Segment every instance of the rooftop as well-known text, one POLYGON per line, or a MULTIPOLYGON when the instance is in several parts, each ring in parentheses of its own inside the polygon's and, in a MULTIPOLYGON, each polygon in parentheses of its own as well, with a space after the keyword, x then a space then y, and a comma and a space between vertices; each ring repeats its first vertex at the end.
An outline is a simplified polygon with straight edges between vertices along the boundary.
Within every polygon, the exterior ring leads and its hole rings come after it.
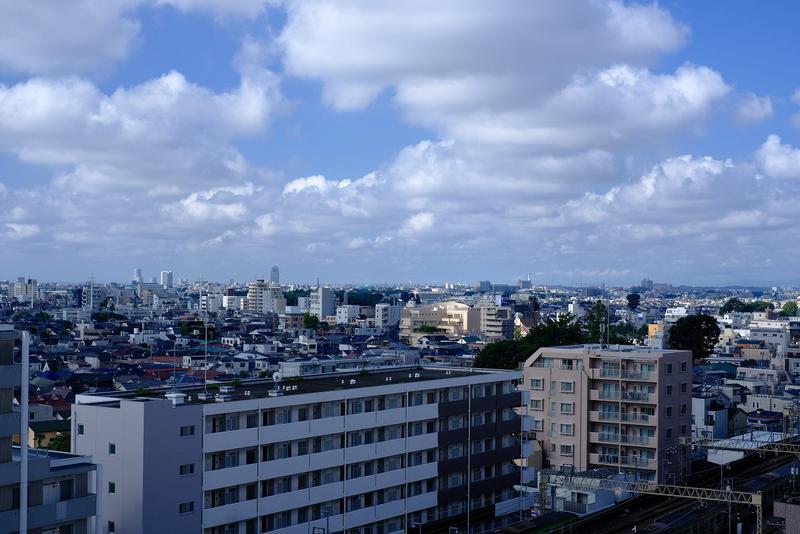
MULTIPOLYGON (((513 373, 513 371, 481 369, 477 370, 456 368, 409 366, 392 367, 371 371, 339 372, 287 378, 277 383, 272 379, 243 379, 235 382, 209 383, 206 388, 202 384, 181 387, 177 390, 187 395, 186 402, 191 404, 216 402, 216 395, 224 396, 226 401, 255 399, 269 397, 275 391, 280 391, 282 396, 371 387, 393 384, 402 384, 478 375, 490 375, 500 373, 513 373), (209 393, 208 398, 199 398, 205 391, 209 393)), ((146 400, 150 398, 161 398, 170 391, 170 387, 150 388, 144 396, 139 392, 121 392, 99 393, 95 396, 119 399, 146 400)))

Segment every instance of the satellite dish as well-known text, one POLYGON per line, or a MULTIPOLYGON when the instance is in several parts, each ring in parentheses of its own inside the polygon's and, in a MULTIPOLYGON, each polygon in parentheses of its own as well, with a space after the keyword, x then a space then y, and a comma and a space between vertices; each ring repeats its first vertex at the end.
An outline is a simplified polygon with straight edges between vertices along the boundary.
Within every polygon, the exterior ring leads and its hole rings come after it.
POLYGON ((272 377, 274 382, 277 383, 281 382, 283 378, 283 377, 280 371, 277 371, 273 373, 272 377))

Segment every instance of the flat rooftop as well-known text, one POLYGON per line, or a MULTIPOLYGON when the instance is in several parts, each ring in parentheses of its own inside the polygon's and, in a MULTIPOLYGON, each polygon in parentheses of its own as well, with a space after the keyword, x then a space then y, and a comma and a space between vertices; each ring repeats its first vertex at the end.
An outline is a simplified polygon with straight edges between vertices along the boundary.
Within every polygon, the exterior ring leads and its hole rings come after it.
POLYGON ((635 355, 682 353, 687 351, 675 349, 663 349, 653 348, 641 345, 633 345, 611 344, 607 345, 593 344, 578 344, 574 345, 569 345, 546 347, 542 347, 545 349, 571 350, 583 352, 592 351, 600 351, 604 353, 627 353, 635 355))
MULTIPOLYGON (((507 370, 500 370, 422 367, 416 366, 403 366, 366 371, 340 372, 286 378, 277 383, 271 379, 240 379, 234 387, 233 380, 221 382, 208 383, 206 388, 202 385, 180 386, 176 390, 187 395, 186 404, 209 403, 217 402, 214 395, 218 393, 225 394, 228 401, 253 399, 269 397, 271 392, 277 389, 285 396, 340 390, 348 390, 394 384, 403 384, 481 375, 489 376, 505 372, 515 372, 507 370), (206 390, 211 396, 205 400, 197 397, 206 390), (222 393, 219 389, 233 387, 233 392, 222 393)), ((86 395, 145 401, 151 398, 164 398, 165 394, 171 391, 171 386, 149 388, 143 396, 141 392, 115 392, 91 394, 86 395)))

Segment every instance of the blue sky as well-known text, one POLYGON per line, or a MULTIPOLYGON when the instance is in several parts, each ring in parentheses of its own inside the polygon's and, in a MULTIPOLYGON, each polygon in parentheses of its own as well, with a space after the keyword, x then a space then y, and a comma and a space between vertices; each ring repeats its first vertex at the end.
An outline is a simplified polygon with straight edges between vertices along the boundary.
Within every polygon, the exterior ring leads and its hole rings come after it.
POLYGON ((799 6, 790 2, 509 2, 503 11, 478 1, 371 3, 352 1, 168 0, 54 1, 3 3, 0 10, 0 244, 5 252, 0 279, 28 275, 47 280, 127 280, 136 266, 149 275, 171 268, 177 277, 245 280, 267 275, 270 264, 279 263, 285 280, 359 283, 493 280, 504 283, 528 274, 545 283, 633 283, 644 277, 687 284, 796 284, 796 205, 800 198, 799 75, 793 71, 799 6))

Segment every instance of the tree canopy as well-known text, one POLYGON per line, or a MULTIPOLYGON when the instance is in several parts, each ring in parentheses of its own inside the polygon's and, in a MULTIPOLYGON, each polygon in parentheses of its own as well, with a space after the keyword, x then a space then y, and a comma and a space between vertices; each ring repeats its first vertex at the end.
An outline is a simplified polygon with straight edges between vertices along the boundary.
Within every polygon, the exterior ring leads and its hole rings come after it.
POLYGON ((490 368, 515 369, 541 347, 574 344, 583 342, 585 335, 580 321, 575 321, 571 314, 567 314, 557 319, 547 319, 531 329, 527 335, 517 340, 511 340, 498 342, 487 345, 477 356, 474 363, 474 367, 490 368))
POLYGON ((639 306, 641 301, 641 297, 638 293, 634 292, 629 294, 626 296, 627 304, 628 308, 633 311, 637 310, 639 306))
POLYGON ((798 306, 796 301, 787 301, 783 306, 779 315, 792 317, 798 315, 798 306))
POLYGON ((682 316, 669 330, 669 346, 674 349, 691 350, 694 359, 700 359, 711 353, 714 347, 719 341, 720 329, 715 318, 705 314, 682 316))
POLYGON ((745 302, 735 297, 728 299, 719 310, 720 315, 732 312, 762 312, 768 309, 774 309, 774 303, 759 300, 750 302, 745 302))

